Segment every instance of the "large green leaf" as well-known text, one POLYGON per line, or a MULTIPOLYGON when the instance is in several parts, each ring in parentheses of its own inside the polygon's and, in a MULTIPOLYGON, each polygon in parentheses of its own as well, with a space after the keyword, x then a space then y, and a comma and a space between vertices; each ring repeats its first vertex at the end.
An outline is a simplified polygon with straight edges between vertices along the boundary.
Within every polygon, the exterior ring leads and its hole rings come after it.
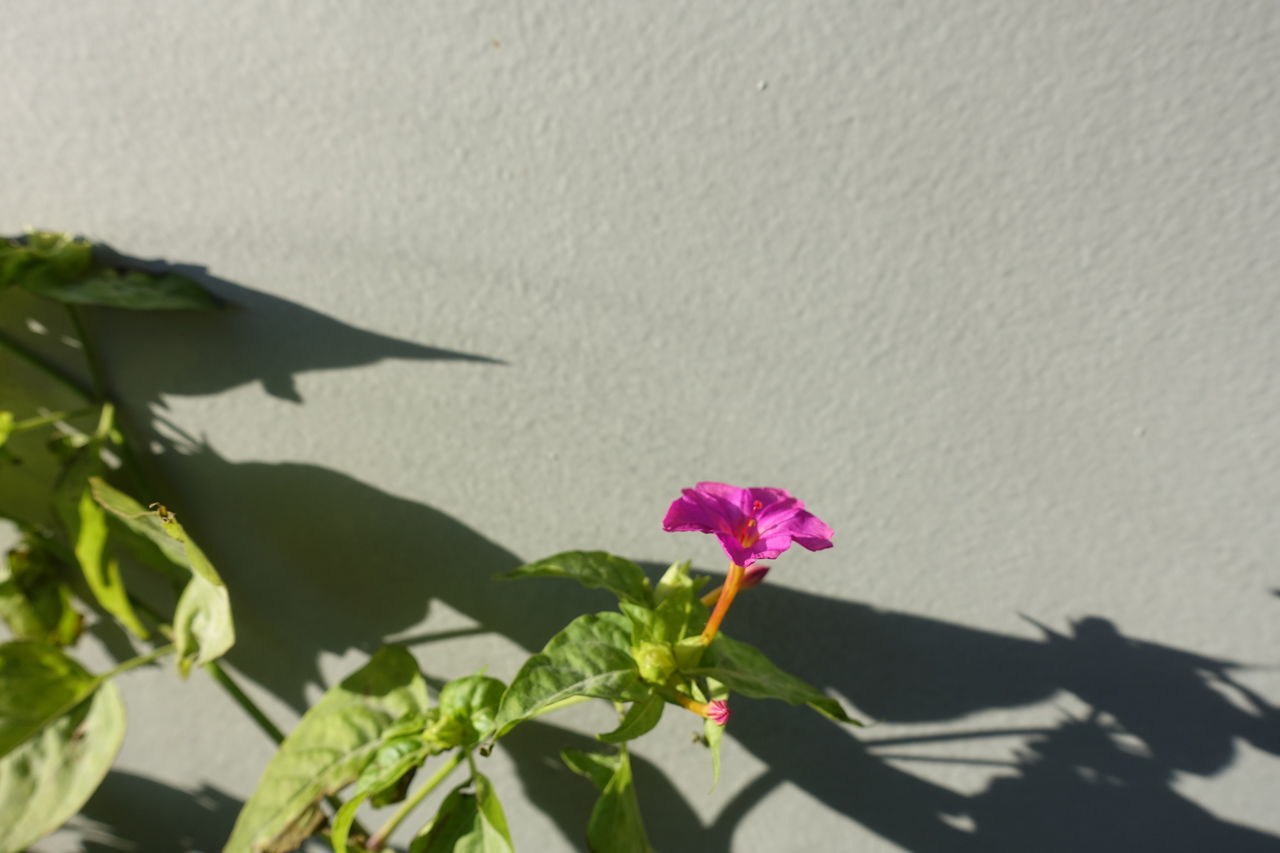
POLYGON ((749 697, 779 699, 794 705, 806 705, 836 721, 862 725, 847 714, 838 702, 800 679, 781 670, 756 648, 746 643, 733 640, 722 633, 707 647, 699 667, 690 671, 691 675, 701 675, 721 683, 733 691, 749 697))
POLYGON ((607 756, 571 751, 562 752, 562 758, 570 768, 592 780, 602 792, 593 809, 588 823, 587 838, 592 853, 653 853, 645 833, 633 782, 628 752, 624 744, 616 756, 607 756))
POLYGON ((481 774, 475 774, 471 780, 456 788, 447 796, 429 827, 412 843, 409 853, 512 853, 513 847, 505 815, 489 780, 481 774))
POLYGON ((190 573, 190 577, 178 601, 174 616, 174 631, 179 671, 185 676, 193 665, 200 665, 221 657, 234 644, 235 636, 228 591, 220 576, 203 552, 189 536, 173 514, 162 507, 155 511, 143 508, 137 501, 94 476, 89 480, 95 505, 111 512, 130 530, 152 542, 163 555, 190 573))
POLYGON ((318 802, 357 779, 383 743, 383 735, 398 720, 409 715, 426 713, 428 702, 427 687, 412 656, 402 648, 388 647, 379 650, 364 667, 330 690, 306 713, 269 763, 256 790, 242 810, 223 853, 273 853, 295 849, 324 820, 318 802))
POLYGON ((0 760, 0 853, 16 853, 59 826, 78 811, 105 777, 121 745, 125 731, 124 709, 115 684, 105 681, 90 697, 57 718, 0 760))
POLYGON ((54 493, 54 508, 73 545, 74 553, 87 584, 99 604, 131 632, 142 639, 149 634, 132 607, 116 561, 106 558, 106 546, 108 534, 105 513, 91 495, 89 481, 104 471, 101 454, 106 432, 110 427, 108 415, 99 431, 88 444, 79 450, 64 470, 54 493))
POLYGON ((649 582, 642 569, 631 561, 600 551, 572 551, 563 553, 523 566, 501 575, 501 579, 515 579, 527 577, 552 577, 572 579, 586 587, 606 589, 612 592, 621 600, 650 607, 654 605, 653 594, 649 582))
POLYGON ((55 647, 36 642, 17 641, 0 644, 0 759, 36 735, 53 721, 80 703, 94 691, 100 682, 100 677, 91 675, 76 662, 55 647))
POLYGON ((620 701, 630 701, 646 695, 636 664, 629 651, 630 623, 626 617, 616 612, 581 615, 549 641, 542 652, 528 659, 504 694, 496 722, 496 736, 500 737, 519 723, 582 697, 594 697, 620 701))

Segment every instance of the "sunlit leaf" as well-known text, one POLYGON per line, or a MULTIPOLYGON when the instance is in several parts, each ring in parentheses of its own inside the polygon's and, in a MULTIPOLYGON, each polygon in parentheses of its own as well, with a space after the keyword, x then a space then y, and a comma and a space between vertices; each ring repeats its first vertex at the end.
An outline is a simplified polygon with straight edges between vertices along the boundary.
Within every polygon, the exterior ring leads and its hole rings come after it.
POLYGON ((0 644, 0 757, 5 756, 88 697, 98 686, 100 678, 89 673, 79 664, 56 648, 42 643, 22 641, 0 644))
POLYGON ((838 702, 800 679, 781 670, 756 648, 746 643, 733 640, 722 633, 707 647, 699 668, 691 670, 690 674, 704 676, 722 683, 732 691, 749 697, 779 699, 794 705, 806 705, 836 721, 862 725, 847 714, 838 702))
POLYGON ((388 647, 379 650, 363 668, 327 692, 304 716, 269 763, 255 791, 239 815, 224 853, 271 853, 292 850, 310 835, 324 818, 317 804, 325 796, 336 792, 357 779, 383 743, 383 734, 405 716, 425 713, 428 705, 427 687, 412 656, 402 648, 388 647))
POLYGON ((616 611, 580 616, 549 641, 542 652, 529 658, 503 695, 496 723, 496 736, 500 737, 520 722, 534 717, 581 697, 595 697, 624 702, 643 697, 648 692, 641 683, 637 667, 629 652, 630 624, 626 617, 616 611))
POLYGON ((666 704, 662 697, 656 694, 652 694, 633 703, 616 730, 596 736, 602 741, 612 743, 622 742, 640 737, 654 728, 660 720, 666 704))
POLYGON ((70 588, 61 576, 61 565, 40 543, 36 537, 27 534, 19 545, 11 549, 0 564, 0 618, 9 628, 14 638, 39 641, 64 646, 72 644, 82 631, 83 618, 72 605, 70 588))
POLYGON ((440 714, 464 723, 460 745, 471 746, 485 739, 493 732, 500 702, 506 687, 500 680, 478 674, 452 680, 441 689, 438 700, 440 714))
POLYGON ((17 853, 70 819, 91 796, 107 773, 122 743, 125 731, 124 709, 115 684, 105 681, 90 696, 58 717, 0 759, 0 853, 17 853))
POLYGON ((589 848, 594 853, 653 853, 645 833, 633 782, 628 752, 624 744, 616 756, 603 756, 573 751, 562 752, 562 758, 570 768, 591 779, 602 792, 593 809, 588 823, 587 836, 589 848))
POLYGON ((412 843, 409 853, 511 853, 513 847, 505 815, 488 779, 479 773, 473 779, 454 789, 445 799, 429 828, 412 843))
POLYGON ((523 566, 501 575, 501 579, 515 579, 527 577, 554 577, 574 580, 586 587, 605 589, 614 593, 620 600, 650 607, 654 605, 653 594, 649 582, 642 569, 631 561, 603 552, 572 551, 563 553, 523 566))
POLYGON ((189 571, 190 577, 177 603, 173 624, 179 671, 185 676, 194 665, 203 664, 221 657, 234 643, 235 635, 228 591, 220 576, 203 552, 190 537, 173 514, 162 508, 153 511, 142 507, 137 501, 98 478, 90 478, 93 501, 100 507, 112 513, 130 530, 152 542, 167 559, 189 571))

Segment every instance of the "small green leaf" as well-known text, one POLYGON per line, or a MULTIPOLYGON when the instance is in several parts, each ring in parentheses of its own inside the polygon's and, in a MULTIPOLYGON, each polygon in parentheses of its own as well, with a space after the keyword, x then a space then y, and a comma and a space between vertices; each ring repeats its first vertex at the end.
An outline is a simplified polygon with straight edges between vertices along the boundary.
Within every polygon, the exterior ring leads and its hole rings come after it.
POLYGON ((4 446, 13 430, 15 419, 13 413, 9 411, 0 411, 0 449, 4 446))
POLYGON ((648 697, 635 701, 615 730, 596 736, 602 741, 612 743, 622 742, 638 738, 653 729, 660 720, 666 704, 662 697, 651 693, 648 697))
POLYGON ((161 553, 175 564, 188 570, 190 577, 178 601, 174 616, 174 627, 178 669, 185 678, 192 666, 205 664, 222 656, 234 645, 235 635, 228 591, 220 576, 203 552, 189 536, 174 516, 162 507, 154 512, 143 508, 137 501, 97 477, 89 479, 93 499, 96 505, 111 512, 130 530, 155 544, 161 553))
POLYGON ((136 636, 146 639, 148 632, 131 605, 116 562, 106 558, 107 526, 102 508, 96 504, 90 492, 89 481, 104 470, 101 455, 105 432, 109 429, 109 411, 104 414, 104 424, 86 446, 77 451, 63 472, 54 493, 54 510, 73 545, 75 556, 89 588, 100 605, 136 636))
POLYGON ((274 853, 292 850, 311 834, 324 818, 317 803, 358 778, 381 745, 384 733, 403 717, 425 713, 428 705, 427 687, 412 656, 401 647, 380 648, 364 667, 327 692, 303 717, 268 765, 257 788, 240 813, 223 853, 274 853))
POLYGON ((86 699, 51 722, 0 760, 0 853, 17 853, 70 819, 90 797, 107 773, 122 743, 125 731, 124 709, 115 684, 106 681, 86 699))
POLYGON ((512 853, 513 847, 505 815, 488 779, 480 774, 475 774, 472 780, 454 789, 445 799, 428 829, 411 844, 410 853, 453 853, 458 850, 467 853, 512 853))
POLYGON ((691 675, 704 676, 722 683, 732 691, 753 698, 772 698, 782 700, 794 705, 807 705, 825 716, 837 721, 861 725, 857 720, 850 718, 839 703, 805 682, 779 669, 761 652, 749 644, 733 640, 722 633, 707 647, 699 667, 690 671, 691 675))
POLYGON ((0 644, 0 758, 4 757, 37 734, 45 727, 80 703, 96 689, 101 679, 88 673, 75 661, 56 648, 41 643, 16 641, 0 644))
POLYGON ((654 599, 659 605, 670 598, 678 596, 682 597, 693 598, 710 579, 705 576, 694 579, 689 576, 690 560, 676 563, 669 567, 660 579, 654 591, 654 599))
POLYGON ((589 848, 594 853, 653 853, 645 833, 633 782, 629 756, 625 745, 621 745, 617 756, 605 756, 568 750, 562 752, 561 757, 571 769, 589 778, 602 792, 593 809, 588 824, 587 837, 589 848))
POLYGON ((499 708, 495 737, 500 737, 520 722, 532 718, 580 697, 594 697, 620 701, 630 701, 645 695, 636 665, 629 651, 630 625, 626 617, 616 611, 580 616, 549 641, 542 652, 528 659, 504 694, 499 708))
POLYGON ((601 792, 605 788, 619 766, 620 758, 618 754, 610 755, 566 749, 561 752, 561 759, 569 769, 589 779, 601 792))
POLYGON ((487 738, 493 732, 501 699, 506 687, 500 680, 480 674, 476 674, 451 681, 442 688, 438 698, 438 706, 442 717, 450 717, 463 723, 462 742, 453 745, 471 746, 487 738))
POLYGON ((651 607, 654 603, 649 581, 640 567, 631 561, 599 551, 572 551, 559 554, 518 568, 499 576, 503 579, 515 579, 527 577, 555 577, 575 580, 586 587, 606 589, 614 593, 620 600, 651 607))

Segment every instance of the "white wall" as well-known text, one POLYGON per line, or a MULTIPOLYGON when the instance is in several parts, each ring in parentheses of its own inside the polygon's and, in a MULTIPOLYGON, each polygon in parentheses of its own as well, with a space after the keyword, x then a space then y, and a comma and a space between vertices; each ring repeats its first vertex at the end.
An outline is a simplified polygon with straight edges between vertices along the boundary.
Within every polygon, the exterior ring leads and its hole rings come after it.
MULTIPOLYGON (((1280 843, 1278 721, 1208 675, 1222 659, 1252 665, 1232 678, 1279 702, 1278 358, 1280 15, 1274 2, 984 3, 52 3, 11 0, 3 6, 0 234, 29 224, 81 232, 131 255, 201 266, 242 309, 216 318, 103 317, 97 327, 136 423, 154 431, 173 505, 203 535, 235 591, 243 642, 231 660, 282 723, 387 636, 408 637, 480 625, 490 632, 414 645, 428 673, 449 678, 485 665, 506 678, 566 612, 567 588, 492 588, 489 573, 570 547, 601 547, 655 564, 685 557, 720 571, 713 541, 658 529, 668 501, 698 478, 790 488, 838 531, 833 551, 789 554, 729 619, 729 628, 884 722, 854 736, 800 710, 741 701, 718 788, 676 713, 638 750, 670 776, 640 779, 656 845, 665 850, 956 850, 971 830, 979 850, 1269 849, 1280 843), (1038 765, 1034 734, 859 746, 921 735, 1055 727, 1038 765), (1094 711, 1128 731, 1125 754, 1066 722, 1094 711), (443 358, 393 340, 489 360, 443 358), (1024 615, 1061 634, 1051 642, 1024 615)), ((128 827, 151 805, 143 850, 215 844, 261 772, 270 746, 205 680, 140 670, 125 681, 131 728, 118 768, 90 814, 128 827), (187 805, 170 788, 203 792, 187 805)), ((572 850, 578 843, 530 804, 506 754, 490 760, 522 850, 572 850)), ((589 791, 574 779, 560 817, 584 824, 589 791)), ((587 711, 560 721, 590 733, 602 717, 587 711)), ((527 771, 536 737, 518 744, 527 771)), ((68 835, 37 849, 74 849, 68 835)))

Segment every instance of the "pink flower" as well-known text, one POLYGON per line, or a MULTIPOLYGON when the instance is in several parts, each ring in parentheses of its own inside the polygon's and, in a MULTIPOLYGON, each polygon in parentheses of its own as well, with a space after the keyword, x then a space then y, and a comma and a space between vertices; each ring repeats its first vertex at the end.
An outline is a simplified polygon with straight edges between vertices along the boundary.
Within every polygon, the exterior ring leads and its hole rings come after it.
POLYGON ((706 718, 710 720, 721 727, 725 726, 731 715, 727 702, 720 700, 713 700, 707 704, 707 709, 706 718))
POLYGON ((758 560, 776 558, 794 542, 812 551, 831 547, 833 531, 826 524, 804 509, 804 504, 784 490, 771 488, 740 488, 721 483, 701 482, 695 488, 682 490, 682 496, 671 505, 663 521, 665 531, 695 531, 715 534, 735 565, 749 567, 758 560))

